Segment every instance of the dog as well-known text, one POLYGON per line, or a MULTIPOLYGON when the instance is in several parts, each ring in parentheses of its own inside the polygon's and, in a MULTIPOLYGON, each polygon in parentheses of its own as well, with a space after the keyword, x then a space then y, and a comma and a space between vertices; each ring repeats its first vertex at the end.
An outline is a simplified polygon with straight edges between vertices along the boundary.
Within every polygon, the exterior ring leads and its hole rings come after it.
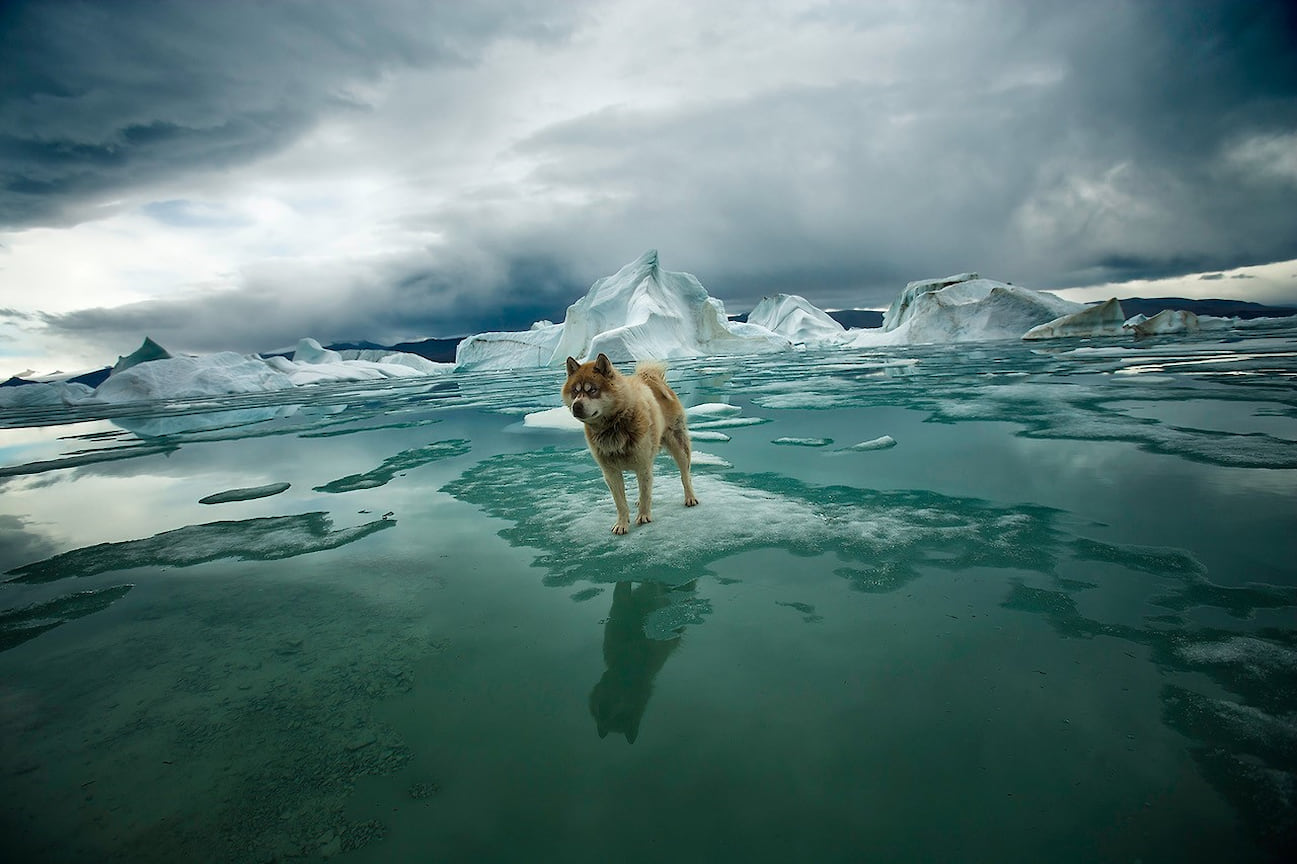
POLYGON ((567 379, 562 389, 563 402, 582 424, 590 451, 603 474, 617 508, 617 520, 611 529, 614 534, 625 535, 630 527, 623 471, 632 470, 636 473, 639 494, 636 524, 641 525, 652 521, 652 470, 655 456, 665 445, 679 468, 687 508, 698 504, 690 477, 691 449, 684 410, 678 397, 665 381, 665 369, 661 364, 640 363, 632 376, 623 376, 612 364, 606 354, 600 353, 594 361, 582 364, 572 357, 566 359, 567 379))

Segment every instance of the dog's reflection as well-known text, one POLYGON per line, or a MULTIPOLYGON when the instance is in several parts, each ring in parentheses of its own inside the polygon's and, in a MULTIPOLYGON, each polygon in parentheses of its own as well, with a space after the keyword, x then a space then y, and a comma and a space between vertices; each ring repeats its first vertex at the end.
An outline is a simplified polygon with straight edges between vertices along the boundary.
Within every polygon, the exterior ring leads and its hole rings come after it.
POLYGON ((653 681, 681 640, 679 636, 663 641, 649 638, 644 631, 645 620, 652 612, 667 605, 670 588, 659 583, 645 582, 633 587, 631 582, 618 582, 614 588, 612 607, 605 626, 603 649, 606 670, 590 694, 590 711, 595 720, 599 737, 604 738, 610 732, 624 734, 628 743, 634 743, 652 690, 653 681))

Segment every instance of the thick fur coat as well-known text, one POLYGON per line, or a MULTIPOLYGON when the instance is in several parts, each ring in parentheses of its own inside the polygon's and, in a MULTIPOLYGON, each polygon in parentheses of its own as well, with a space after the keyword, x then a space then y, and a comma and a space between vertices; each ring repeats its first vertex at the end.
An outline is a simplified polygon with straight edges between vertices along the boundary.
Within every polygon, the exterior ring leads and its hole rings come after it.
POLYGON ((679 468, 687 508, 697 504, 690 476, 691 449, 684 410, 677 396, 666 382, 664 366, 657 364, 640 364, 632 376, 622 375, 604 354, 599 354, 595 361, 583 364, 568 356, 566 365, 568 376, 562 391, 563 402, 582 423, 590 450, 602 471, 617 508, 617 520, 612 529, 613 533, 625 534, 630 526, 623 471, 632 470, 636 474, 639 495, 636 524, 651 522, 653 460, 659 451, 666 446, 679 468))

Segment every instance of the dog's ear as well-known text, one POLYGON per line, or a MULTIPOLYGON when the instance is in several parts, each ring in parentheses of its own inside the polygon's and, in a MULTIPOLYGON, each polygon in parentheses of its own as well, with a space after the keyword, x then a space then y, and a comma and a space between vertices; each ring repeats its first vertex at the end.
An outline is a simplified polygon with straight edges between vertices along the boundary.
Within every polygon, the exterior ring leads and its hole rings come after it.
POLYGON ((566 360, 566 370, 568 375, 572 375, 576 372, 580 365, 576 359, 570 356, 566 360))
POLYGON ((612 373, 612 364, 606 354, 600 353, 596 359, 595 364, 595 371, 606 377, 610 377, 612 373))

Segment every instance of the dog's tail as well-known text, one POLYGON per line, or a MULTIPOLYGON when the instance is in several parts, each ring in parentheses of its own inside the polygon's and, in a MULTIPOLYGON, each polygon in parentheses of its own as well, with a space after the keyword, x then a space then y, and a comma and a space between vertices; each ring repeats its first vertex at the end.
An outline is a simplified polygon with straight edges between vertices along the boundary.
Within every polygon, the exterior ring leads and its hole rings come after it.
POLYGON ((650 379, 659 381, 665 383, 665 376, 667 368, 664 363, 656 361, 642 361, 637 364, 635 371, 635 375, 643 379, 650 379))

